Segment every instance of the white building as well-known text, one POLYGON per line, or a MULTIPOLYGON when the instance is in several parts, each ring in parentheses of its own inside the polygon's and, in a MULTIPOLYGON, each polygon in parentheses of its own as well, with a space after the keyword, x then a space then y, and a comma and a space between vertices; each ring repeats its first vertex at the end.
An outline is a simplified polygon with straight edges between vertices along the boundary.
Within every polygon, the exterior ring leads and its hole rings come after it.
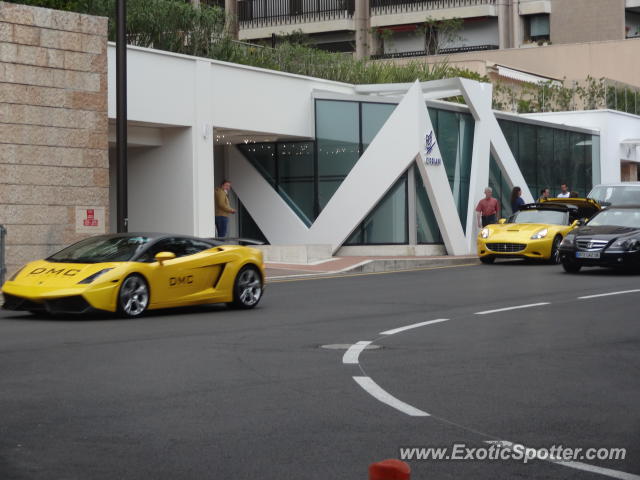
MULTIPOLYGON (((558 188, 564 181, 583 196, 601 177, 607 181, 620 180, 620 161, 639 161, 639 157, 620 158, 622 144, 640 136, 640 117, 610 113, 591 112, 539 117, 496 113, 491 110, 491 85, 460 79, 401 85, 352 85, 130 46, 128 51, 129 187, 129 231, 168 231, 206 236, 214 236, 213 188, 224 178, 231 180, 238 212, 232 219, 230 235, 263 236, 274 245, 329 245, 332 252, 340 252, 345 245, 358 246, 361 252, 384 245, 396 245, 396 253, 407 251, 406 246, 419 253, 439 253, 462 254, 473 252, 475 241, 475 205, 489 183, 505 206, 512 186, 521 186, 530 202, 542 187, 558 188), (440 101, 461 94, 468 105, 440 101)), ((115 47, 109 46, 109 117, 115 130, 115 47)), ((115 187, 112 187, 112 212, 115 212, 115 187)), ((109 156, 115 163, 115 149, 109 156)))

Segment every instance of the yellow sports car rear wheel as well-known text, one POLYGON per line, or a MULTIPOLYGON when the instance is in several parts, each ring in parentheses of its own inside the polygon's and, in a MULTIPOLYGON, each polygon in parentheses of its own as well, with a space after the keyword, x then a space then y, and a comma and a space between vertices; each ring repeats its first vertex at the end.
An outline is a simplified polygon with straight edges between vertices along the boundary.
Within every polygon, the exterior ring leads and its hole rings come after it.
POLYGON ((124 316, 130 318, 134 318, 143 314, 147 309, 149 302, 150 294, 148 285, 145 279, 140 274, 130 274, 122 283, 118 296, 118 311, 124 316))
POLYGON ((233 301, 230 305, 237 308, 246 309, 250 309, 255 307, 261 299, 263 290, 263 284, 260 272, 256 266, 252 265, 245 265, 238 273, 234 282, 233 297, 233 301))

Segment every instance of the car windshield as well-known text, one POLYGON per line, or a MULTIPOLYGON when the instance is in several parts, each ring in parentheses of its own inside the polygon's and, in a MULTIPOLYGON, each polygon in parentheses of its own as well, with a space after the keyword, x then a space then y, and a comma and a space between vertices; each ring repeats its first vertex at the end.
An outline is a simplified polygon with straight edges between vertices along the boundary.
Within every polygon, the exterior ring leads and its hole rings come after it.
POLYGON ((150 240, 150 237, 138 236, 99 236, 85 239, 62 250, 47 258, 48 261, 57 262, 82 263, 96 263, 109 262, 130 261, 136 253, 140 251, 150 240))
POLYGON ((632 228, 640 228, 640 209, 614 209, 601 210, 601 212, 591 219, 588 223, 589 226, 616 226, 632 228))
POLYGON ((640 204, 640 185, 629 185, 607 186, 597 186, 589 193, 588 197, 598 201, 602 206, 617 205, 636 205, 640 204))
POLYGON ((568 213, 566 212, 554 210, 533 209, 531 210, 523 210, 518 212, 513 216, 511 218, 511 223, 537 223, 544 224, 567 225, 568 213))

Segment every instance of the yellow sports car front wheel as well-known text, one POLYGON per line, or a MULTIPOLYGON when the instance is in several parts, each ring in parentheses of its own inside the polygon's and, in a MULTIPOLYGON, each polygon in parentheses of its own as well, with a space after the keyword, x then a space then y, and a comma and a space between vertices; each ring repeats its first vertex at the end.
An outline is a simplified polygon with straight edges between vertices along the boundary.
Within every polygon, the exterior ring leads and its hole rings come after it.
POLYGON ((121 315, 128 317, 136 317, 142 315, 148 307, 150 295, 148 284, 142 276, 137 274, 131 274, 123 281, 119 291, 118 300, 118 310, 121 315))

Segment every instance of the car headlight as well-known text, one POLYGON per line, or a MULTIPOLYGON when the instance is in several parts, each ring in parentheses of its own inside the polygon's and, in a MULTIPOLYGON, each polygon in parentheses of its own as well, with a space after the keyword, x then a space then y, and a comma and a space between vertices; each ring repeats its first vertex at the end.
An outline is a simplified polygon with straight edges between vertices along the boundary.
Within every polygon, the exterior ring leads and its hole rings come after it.
POLYGON ((480 233, 480 236, 485 239, 488 238, 491 232, 490 231, 488 228, 483 228, 480 233))
POLYGON ((614 242, 611 246, 611 248, 616 249, 622 249, 628 251, 635 251, 640 249, 640 240, 635 238, 629 239, 619 239, 614 242))
POLYGON ((7 281, 14 281, 17 277, 24 269, 24 267, 14 273, 7 281))
POLYGON ((569 235, 565 236, 560 245, 562 247, 570 247, 574 246, 575 240, 575 235, 569 235))
POLYGON ((77 283, 82 284, 89 284, 91 283, 100 276, 109 271, 113 269, 114 268, 105 268, 87 277, 79 282, 77 283))
POLYGON ((629 251, 635 251, 640 249, 640 240, 638 239, 628 239, 626 243, 626 249, 629 251))
POLYGON ((530 237, 532 238, 530 239, 540 239, 546 237, 548 233, 548 229, 547 228, 543 228, 530 237))

